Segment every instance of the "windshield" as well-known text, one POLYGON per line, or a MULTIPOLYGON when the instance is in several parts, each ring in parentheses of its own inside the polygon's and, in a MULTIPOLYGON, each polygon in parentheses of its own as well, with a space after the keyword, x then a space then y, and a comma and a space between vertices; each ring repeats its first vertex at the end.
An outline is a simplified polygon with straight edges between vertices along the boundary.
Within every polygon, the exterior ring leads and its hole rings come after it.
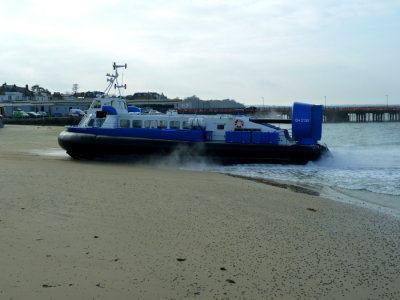
POLYGON ((91 114, 87 114, 89 115, 85 115, 81 120, 78 125, 80 127, 87 127, 89 122, 92 118, 93 115, 91 114))
POLYGON ((91 105, 90 108, 95 109, 100 109, 101 107, 101 101, 99 100, 94 100, 91 105))

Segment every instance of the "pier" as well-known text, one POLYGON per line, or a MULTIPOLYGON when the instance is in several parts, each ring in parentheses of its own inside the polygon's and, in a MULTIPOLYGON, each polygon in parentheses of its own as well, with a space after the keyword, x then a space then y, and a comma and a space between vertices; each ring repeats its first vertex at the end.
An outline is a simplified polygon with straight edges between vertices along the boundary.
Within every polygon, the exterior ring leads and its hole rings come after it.
MULTIPOLYGON (((328 106, 324 107, 324 122, 329 123, 352 122, 400 122, 400 105, 372 106, 364 105, 366 106, 328 106)), ((285 119, 291 119, 291 107, 281 106, 283 107, 261 107, 251 109, 253 110, 246 109, 246 114, 257 116, 269 115, 276 118, 285 119)))
POLYGON ((324 121, 327 122, 400 122, 400 105, 394 105, 388 106, 329 106, 324 108, 324 121))

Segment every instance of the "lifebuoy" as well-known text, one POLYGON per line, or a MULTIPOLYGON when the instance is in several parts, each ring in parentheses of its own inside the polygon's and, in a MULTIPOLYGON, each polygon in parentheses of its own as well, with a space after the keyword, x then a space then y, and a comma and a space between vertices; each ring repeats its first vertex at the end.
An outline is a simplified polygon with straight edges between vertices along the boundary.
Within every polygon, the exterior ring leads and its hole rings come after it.
POLYGON ((240 119, 236 119, 234 123, 235 124, 235 128, 238 129, 244 128, 243 127, 244 125, 244 121, 240 119))

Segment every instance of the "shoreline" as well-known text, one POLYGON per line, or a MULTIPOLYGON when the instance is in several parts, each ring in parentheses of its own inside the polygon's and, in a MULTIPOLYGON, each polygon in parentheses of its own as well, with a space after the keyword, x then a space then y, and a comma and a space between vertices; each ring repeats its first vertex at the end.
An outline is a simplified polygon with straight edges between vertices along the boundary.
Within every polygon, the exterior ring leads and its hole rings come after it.
POLYGON ((366 208, 327 199, 304 189, 273 185, 219 173, 182 170, 135 164, 124 164, 75 161, 65 156, 40 154, 40 150, 47 151, 57 148, 56 133, 63 128, 29 126, 0 129, 0 158, 0 232, 2 239, 0 246, 1 283, 0 298, 29 299, 62 299, 81 298, 112 299, 237 299, 398 299, 400 295, 400 220, 366 208))
POLYGON ((361 190, 351 190, 342 188, 332 187, 320 185, 321 186, 297 183, 274 179, 259 178, 248 176, 226 173, 221 173, 229 176, 262 183, 268 185, 277 187, 295 192, 314 196, 318 196, 335 201, 369 209, 396 217, 400 219, 400 197, 394 195, 382 194, 361 190), (376 196, 380 198, 379 201, 375 201, 376 196))
POLYGON ((400 196, 385 194, 378 193, 362 190, 352 190, 341 188, 336 188, 324 186, 323 191, 323 196, 329 199, 345 203, 349 203, 356 206, 362 207, 383 213, 400 219, 400 196), (379 196, 379 201, 375 200, 379 196))

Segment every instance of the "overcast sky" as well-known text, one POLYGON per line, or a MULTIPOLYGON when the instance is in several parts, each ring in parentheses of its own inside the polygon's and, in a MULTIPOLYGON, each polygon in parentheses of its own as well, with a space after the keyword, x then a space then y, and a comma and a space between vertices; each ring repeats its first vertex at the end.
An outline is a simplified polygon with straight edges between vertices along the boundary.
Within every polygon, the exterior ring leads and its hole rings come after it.
POLYGON ((112 62, 128 63, 128 69, 123 72, 123 81, 129 86, 125 94, 149 91, 162 93, 171 98, 196 95, 202 99, 234 99, 246 105, 260 105, 264 101, 266 105, 290 105, 294 100, 324 105, 325 97, 328 105, 345 104, 387 104, 400 104, 400 0, 235 0, 225 1, 215 0, 193 1, 181 0, 70 0, 66 1, 36 0, 0 0, 0 81, 20 86, 37 84, 54 92, 71 91, 74 83, 79 84, 79 91, 104 90, 106 86, 105 73, 112 71, 112 62))

